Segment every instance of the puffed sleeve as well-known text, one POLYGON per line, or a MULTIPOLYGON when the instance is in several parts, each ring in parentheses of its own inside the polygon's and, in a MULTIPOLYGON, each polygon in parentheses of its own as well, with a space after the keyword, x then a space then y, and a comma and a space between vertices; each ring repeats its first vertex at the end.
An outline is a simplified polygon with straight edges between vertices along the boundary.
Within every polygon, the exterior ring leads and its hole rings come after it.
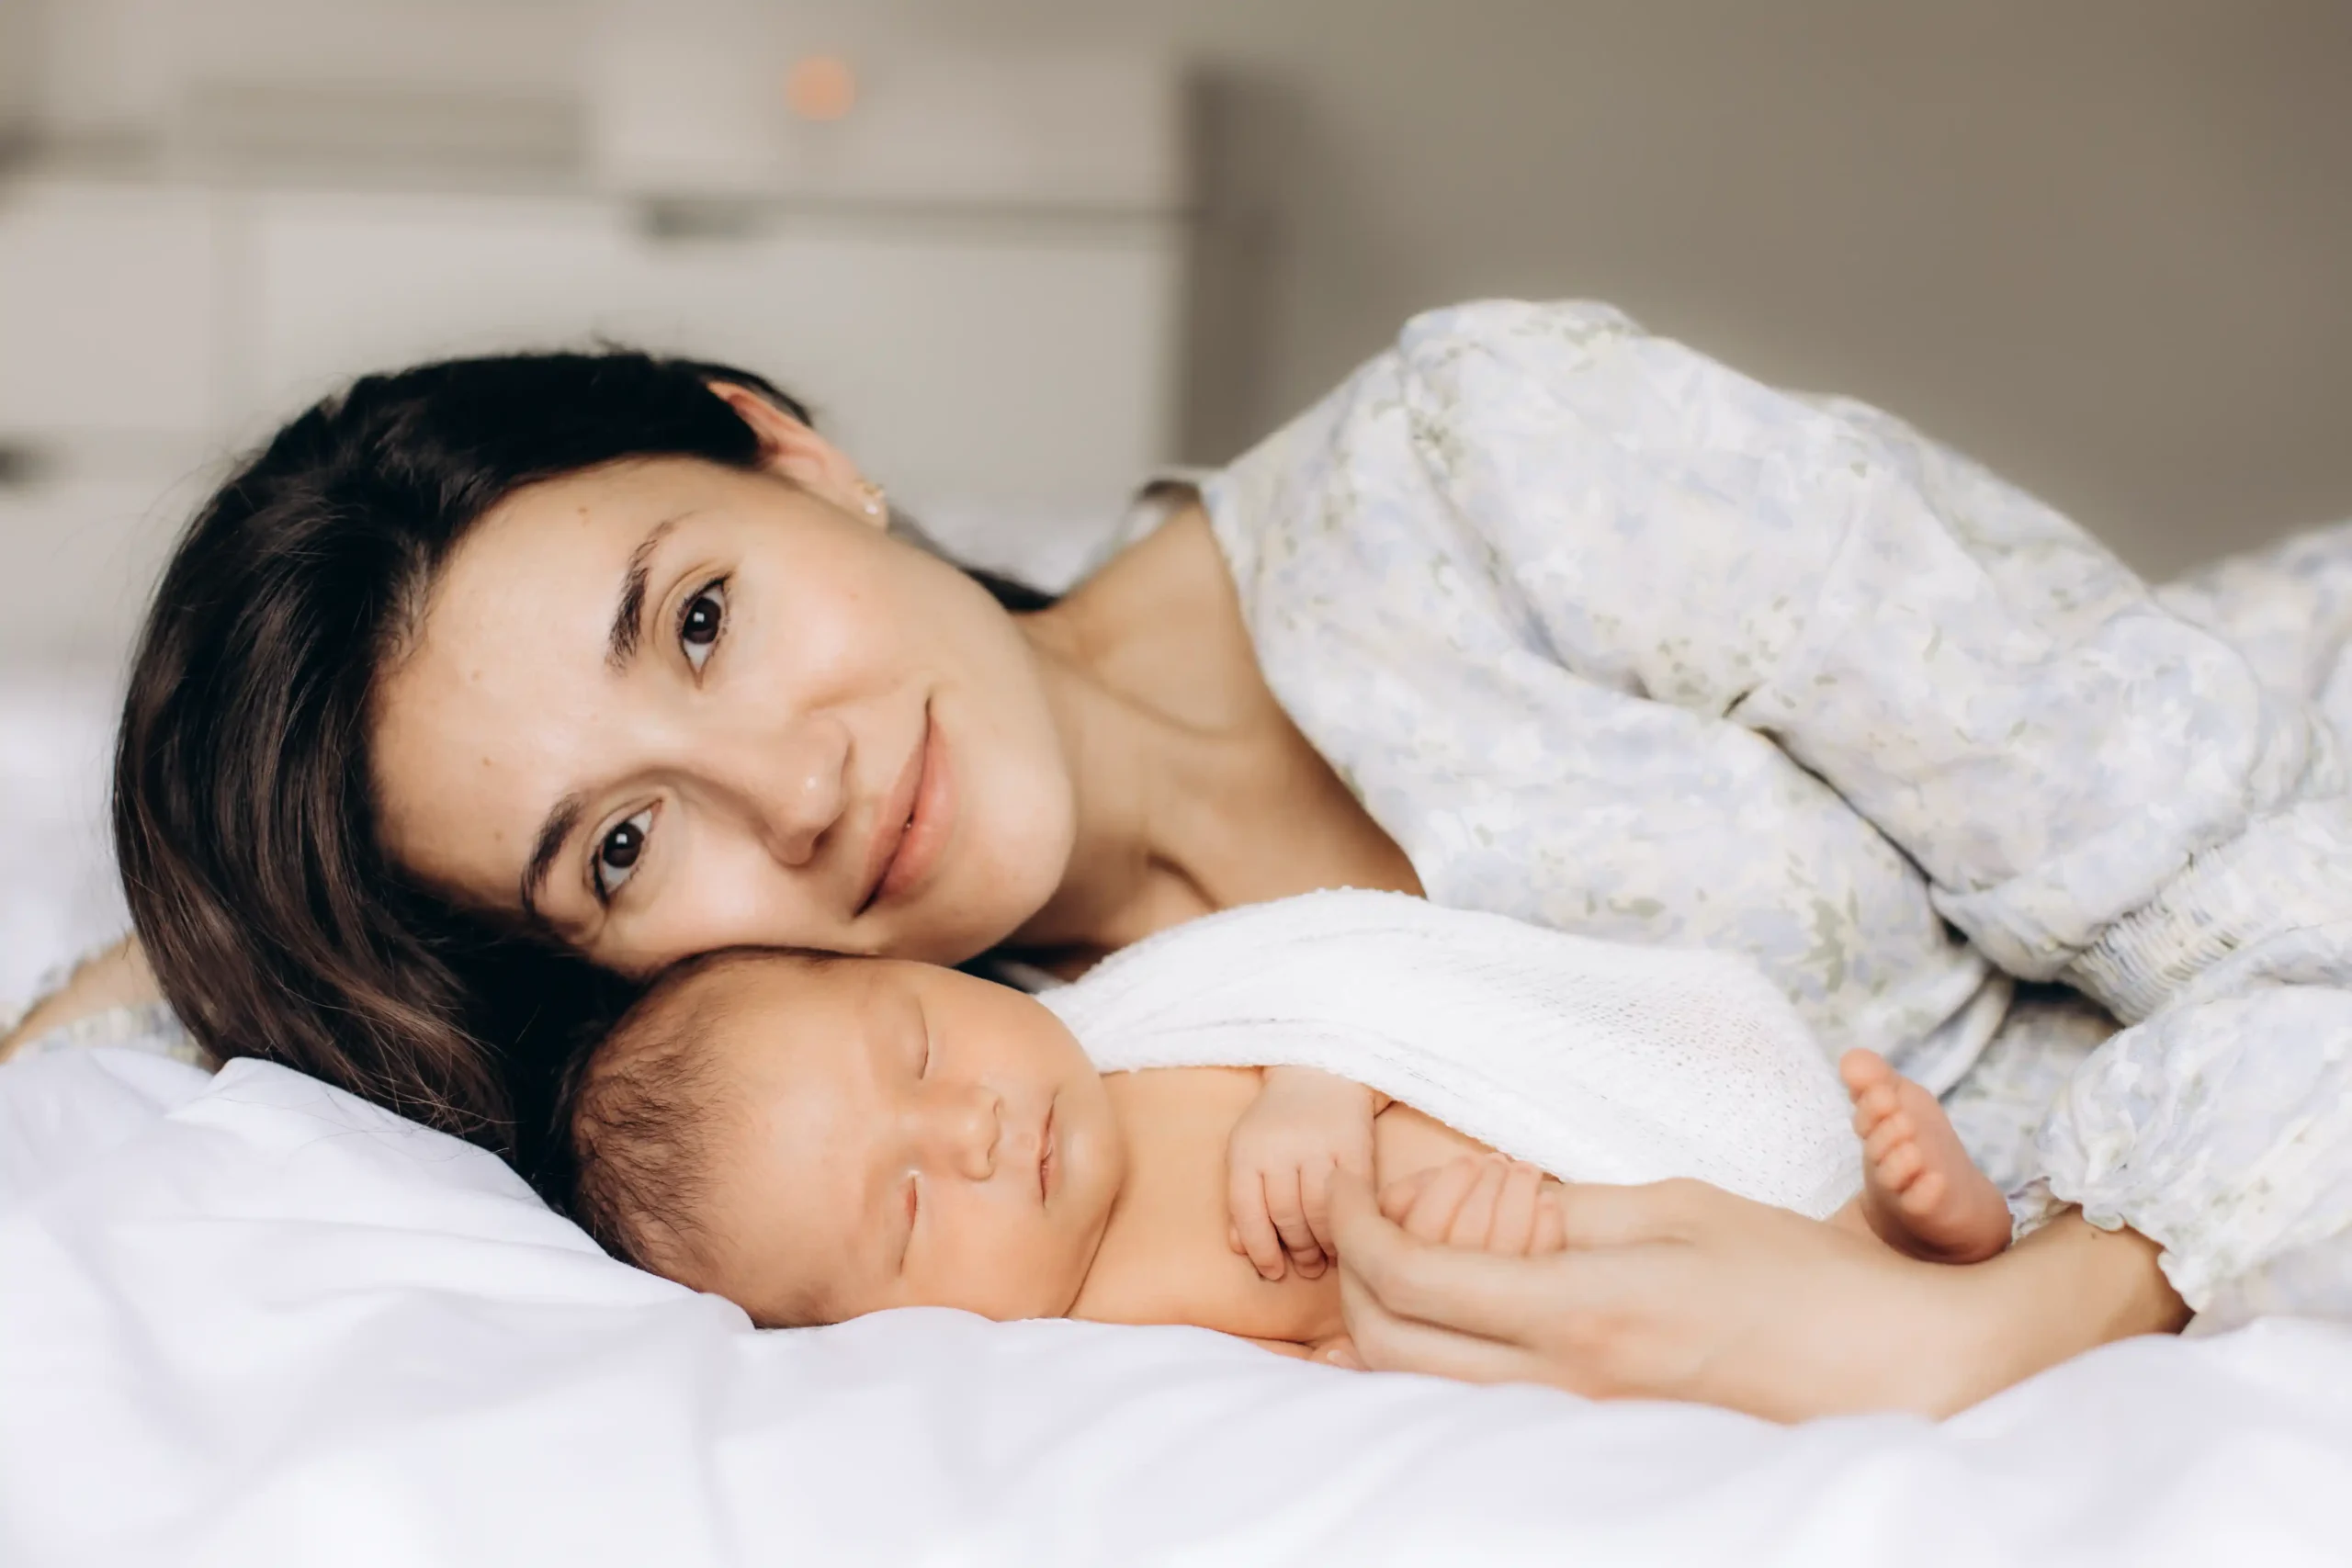
POLYGON ((2040 1129, 2042 1192, 2105 1225, 2129 1224, 2165 1246, 2166 1273, 2193 1306, 2224 1319, 2259 1309, 2352 1310, 2352 816, 2335 729, 2295 683, 2266 679, 2231 640, 2168 608, 2112 555, 2052 509, 1875 410, 1843 400, 1805 400, 1754 382, 1600 306, 1487 303, 1418 318, 1378 379, 1382 396, 1335 415, 1396 433, 1455 537, 1455 555, 1492 579, 1536 647, 1587 680, 1762 736, 1838 795, 1925 874, 1935 909, 2008 975, 2075 986, 2129 1025, 2086 1060, 2040 1129))

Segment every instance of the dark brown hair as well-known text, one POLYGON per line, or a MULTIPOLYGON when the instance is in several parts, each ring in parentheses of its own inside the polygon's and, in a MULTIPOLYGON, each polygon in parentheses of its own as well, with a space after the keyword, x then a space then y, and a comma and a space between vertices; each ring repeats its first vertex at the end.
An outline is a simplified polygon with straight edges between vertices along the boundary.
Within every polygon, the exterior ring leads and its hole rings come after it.
MULTIPOLYGON (((554 1079, 582 1020, 617 1015, 629 988, 533 932, 458 908, 400 874, 378 844, 369 752, 371 693, 458 542, 496 503, 527 484, 634 457, 679 457, 750 469, 762 457, 757 434, 708 386, 722 380, 752 389, 806 423, 804 405, 756 375, 725 366, 615 350, 466 358, 362 379, 295 418, 229 479, 191 522, 161 581, 132 666, 116 757, 113 836, 136 931, 168 1000, 193 1034, 216 1055, 267 1056, 529 1164, 531 1130, 548 1128, 554 1079)), ((1012 610, 1047 603, 1033 591, 975 573, 1012 610)))
POLYGON ((610 1030, 576 1055, 562 1078, 556 1109, 559 1139, 566 1147, 566 1205, 572 1217, 614 1257, 656 1273, 673 1273, 695 1255, 701 1238, 696 1217, 707 1190, 707 1168, 720 1089, 706 1043, 710 1032, 724 1017, 720 997, 690 990, 688 982, 747 955, 744 950, 729 950, 684 961, 664 972, 610 1030))
POLYGON ((561 1179, 550 1181, 569 1213, 609 1253, 638 1267, 677 1279, 701 1271, 708 1238, 700 1217, 708 1199, 711 1154, 729 1108, 711 1036, 733 1017, 735 993, 708 983, 745 963, 785 962, 811 971, 849 959, 803 951, 737 947, 690 957, 666 969, 602 1036, 572 1056, 557 1098, 556 1115, 561 1179))

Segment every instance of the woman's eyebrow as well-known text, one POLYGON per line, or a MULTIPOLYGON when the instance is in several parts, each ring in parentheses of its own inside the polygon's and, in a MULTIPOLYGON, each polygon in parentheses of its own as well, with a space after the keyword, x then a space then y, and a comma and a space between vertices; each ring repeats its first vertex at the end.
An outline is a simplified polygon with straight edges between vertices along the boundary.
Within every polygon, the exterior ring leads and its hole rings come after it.
POLYGON ((555 860, 584 813, 585 800, 579 794, 566 795, 550 808, 538 831, 519 884, 519 902, 526 916, 535 920, 543 920, 537 905, 555 860))
POLYGON ((680 523, 694 513, 690 510, 658 522, 632 550, 625 569, 614 616, 608 633, 607 662, 616 673, 626 671, 643 638, 643 614, 648 596, 650 559, 662 540, 680 523))

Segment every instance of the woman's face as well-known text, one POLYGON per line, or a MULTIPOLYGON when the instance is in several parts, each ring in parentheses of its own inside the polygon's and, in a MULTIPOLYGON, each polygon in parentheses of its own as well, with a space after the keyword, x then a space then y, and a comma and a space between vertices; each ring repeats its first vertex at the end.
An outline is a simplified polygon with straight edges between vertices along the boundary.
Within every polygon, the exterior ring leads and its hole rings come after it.
POLYGON ((620 464, 526 487, 489 512, 458 544, 432 591, 414 636, 379 682, 370 744, 383 845, 396 864, 466 905, 523 914, 604 966, 640 976, 681 956, 743 943, 957 962, 1006 937, 1052 895, 1070 853, 1074 817, 1069 773, 1028 640, 983 590, 953 568, 887 536, 857 505, 854 469, 796 425, 807 444, 789 477, 669 457, 620 464))

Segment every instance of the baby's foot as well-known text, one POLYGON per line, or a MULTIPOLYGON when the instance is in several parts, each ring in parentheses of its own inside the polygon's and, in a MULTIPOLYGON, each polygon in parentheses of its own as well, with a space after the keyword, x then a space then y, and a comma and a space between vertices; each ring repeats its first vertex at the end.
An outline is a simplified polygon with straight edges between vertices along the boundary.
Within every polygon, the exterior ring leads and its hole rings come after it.
POLYGON ((1874 1234, 1896 1249, 1930 1261, 1971 1264, 2004 1250, 2011 1235, 2011 1219, 2002 1194, 1991 1180, 1975 1168, 1937 1100, 1870 1051, 1854 1049, 1842 1057, 1838 1070, 1855 1106, 1853 1127, 1864 1143, 1865 1186, 1862 1210, 1874 1234))

